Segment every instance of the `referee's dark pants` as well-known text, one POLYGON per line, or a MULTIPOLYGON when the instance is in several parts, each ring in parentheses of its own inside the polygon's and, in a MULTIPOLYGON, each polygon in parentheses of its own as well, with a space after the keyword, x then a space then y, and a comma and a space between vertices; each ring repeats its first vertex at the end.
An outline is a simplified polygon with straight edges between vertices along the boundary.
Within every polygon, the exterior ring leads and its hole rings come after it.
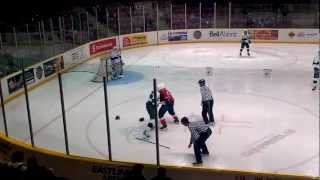
POLYGON ((214 102, 213 99, 211 100, 203 101, 202 104, 202 116, 205 123, 207 124, 210 122, 208 121, 213 122, 214 122, 214 117, 213 112, 212 108, 213 110, 213 106, 214 102), (208 116, 209 114, 209 118, 208 120, 208 116))
POLYGON ((200 133, 200 137, 194 142, 194 151, 196 159, 196 162, 201 163, 202 163, 202 160, 201 153, 206 154, 210 153, 209 152, 207 148, 206 143, 205 143, 208 138, 209 138, 212 133, 212 131, 209 127, 208 130, 202 133, 200 133))

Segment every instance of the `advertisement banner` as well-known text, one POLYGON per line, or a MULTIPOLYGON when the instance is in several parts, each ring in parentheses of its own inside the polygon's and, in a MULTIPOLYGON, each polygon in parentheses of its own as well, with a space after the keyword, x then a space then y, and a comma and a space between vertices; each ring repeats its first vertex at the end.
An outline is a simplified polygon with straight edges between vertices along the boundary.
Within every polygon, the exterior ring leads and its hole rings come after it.
POLYGON ((144 34, 138 34, 140 35, 124 36, 123 39, 123 47, 128 47, 140 45, 148 44, 147 36, 144 34))
POLYGON ((43 70, 42 66, 38 66, 35 68, 35 72, 36 74, 37 80, 41 80, 43 77, 43 70))
POLYGON ((178 31, 176 32, 168 32, 168 36, 166 37, 168 37, 168 41, 186 41, 188 36, 186 31, 178 31))
POLYGON ((110 39, 108 39, 95 42, 91 44, 90 45, 90 55, 92 55, 102 52, 109 50, 112 50, 116 45, 116 39, 114 38, 110 39))
MULTIPOLYGON (((23 88, 23 78, 22 73, 20 73, 8 79, 7 80, 8 87, 9 93, 10 94, 11 94, 22 88, 23 88)), ((26 84, 31 84, 35 82, 34 68, 29 68, 31 69, 25 70, 25 74, 26 84)))
POLYGON ((233 29, 223 29, 217 30, 213 29, 208 31, 208 39, 211 40, 238 40, 240 41, 241 36, 242 32, 241 30, 233 29))
POLYGON ((281 40, 288 41, 298 41, 305 42, 303 41, 312 42, 319 42, 319 31, 311 29, 283 29, 285 30, 281 30, 280 33, 281 40))
POLYGON ((44 76, 47 77, 57 72, 58 70, 58 65, 59 61, 61 63, 60 66, 61 64, 61 69, 64 69, 64 61, 62 56, 57 58, 56 58, 52 60, 48 61, 44 63, 43 62, 44 76))
POLYGON ((68 64, 73 64, 80 63, 81 61, 86 59, 89 58, 89 55, 88 55, 85 47, 83 46, 78 48, 77 48, 67 52, 63 55, 65 64, 67 65, 68 64))
POLYGON ((278 40, 278 36, 279 36, 278 30, 249 30, 249 34, 250 34, 252 39, 257 40, 278 40))
POLYGON ((202 38, 202 31, 200 30, 195 30, 193 33, 193 38, 194 40, 198 40, 202 38))

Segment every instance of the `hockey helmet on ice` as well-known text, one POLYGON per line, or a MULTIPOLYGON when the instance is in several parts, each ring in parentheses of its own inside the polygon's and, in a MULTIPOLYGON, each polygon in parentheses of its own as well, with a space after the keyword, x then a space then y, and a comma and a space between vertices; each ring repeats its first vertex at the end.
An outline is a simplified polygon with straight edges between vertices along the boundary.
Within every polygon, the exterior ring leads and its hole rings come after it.
POLYGON ((204 85, 205 83, 205 79, 201 79, 198 81, 199 85, 204 85))
POLYGON ((151 91, 150 96, 149 94, 149 98, 151 101, 154 97, 154 91, 151 91))

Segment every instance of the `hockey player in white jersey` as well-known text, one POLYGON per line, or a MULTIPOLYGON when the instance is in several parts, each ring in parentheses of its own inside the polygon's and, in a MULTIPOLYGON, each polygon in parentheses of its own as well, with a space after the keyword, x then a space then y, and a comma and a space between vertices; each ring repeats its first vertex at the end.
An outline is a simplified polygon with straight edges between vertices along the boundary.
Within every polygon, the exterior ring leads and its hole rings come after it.
POLYGON ((245 47, 247 50, 247 55, 250 56, 250 49, 249 51, 251 41, 250 38, 248 31, 244 31, 243 35, 242 33, 241 41, 240 56, 242 56, 242 52, 245 47))
POLYGON ((320 50, 318 50, 318 55, 314 57, 313 64, 314 73, 313 80, 313 86, 312 90, 314 91, 315 89, 316 91, 317 85, 320 91, 319 82, 320 84, 319 80, 320 72, 320 50))
POLYGON ((123 77, 123 70, 122 68, 123 64, 120 52, 119 51, 115 46, 114 49, 112 51, 110 56, 112 69, 112 79, 114 80, 119 79, 123 77))

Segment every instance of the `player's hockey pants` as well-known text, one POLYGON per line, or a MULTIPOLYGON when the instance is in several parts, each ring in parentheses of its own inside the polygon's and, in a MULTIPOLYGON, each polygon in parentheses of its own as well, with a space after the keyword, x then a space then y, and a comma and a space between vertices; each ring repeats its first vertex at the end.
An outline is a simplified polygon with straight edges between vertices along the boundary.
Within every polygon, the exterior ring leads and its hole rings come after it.
POLYGON ((116 63, 112 64, 112 68, 113 72, 112 71, 113 77, 114 78, 118 78, 121 73, 122 64, 119 62, 120 63, 116 63))
POLYGON ((152 102, 150 101, 149 100, 146 104, 146 108, 149 116, 151 120, 152 119, 155 119, 156 113, 156 109, 152 102))
POLYGON ((249 43, 241 43, 241 49, 245 48, 249 49, 249 43))
POLYGON ((172 102, 166 102, 165 104, 160 107, 159 112, 159 118, 162 118, 165 114, 167 111, 170 115, 174 116, 175 114, 174 107, 174 103, 172 102))
POLYGON ((209 123, 210 120, 210 122, 214 122, 213 107, 214 101, 212 100, 206 100, 208 101, 203 101, 202 104, 202 116, 205 123, 207 124, 209 123), (209 121, 208 120, 208 115, 209 117, 209 121))
POLYGON ((196 159, 197 162, 202 163, 201 153, 209 153, 209 152, 206 145, 206 141, 210 136, 212 133, 212 131, 209 127, 208 130, 202 133, 200 133, 200 137, 195 141, 193 147, 194 145, 194 151, 196 159))

